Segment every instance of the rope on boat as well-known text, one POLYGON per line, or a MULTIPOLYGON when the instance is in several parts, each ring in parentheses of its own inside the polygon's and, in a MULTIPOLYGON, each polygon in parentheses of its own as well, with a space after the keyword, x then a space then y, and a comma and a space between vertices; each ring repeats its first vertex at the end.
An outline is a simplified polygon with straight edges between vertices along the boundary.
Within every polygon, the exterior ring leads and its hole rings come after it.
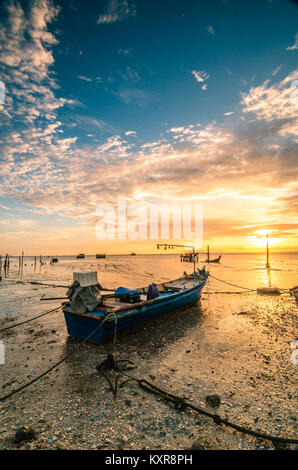
POLYGON ((7 330, 11 329, 24 324, 32 321, 36 319, 44 316, 52 312, 59 310, 61 307, 61 305, 51 310, 45 312, 39 315, 24 321, 13 325, 11 325, 0 330, 0 333, 7 330))
POLYGON ((296 444, 298 444, 298 439, 275 436, 259 432, 231 422, 225 418, 221 418, 218 414, 211 413, 204 409, 195 406, 188 402, 183 398, 170 393, 158 387, 147 380, 134 377, 129 374, 124 372, 119 366, 119 362, 126 362, 131 363, 130 361, 126 360, 115 361, 112 355, 109 354, 106 360, 103 361, 97 368, 108 382, 115 396, 117 392, 118 376, 116 376, 115 387, 113 387, 112 383, 108 376, 103 372, 103 368, 108 368, 116 370, 119 375, 121 373, 129 378, 120 384, 121 388, 126 383, 130 381, 136 382, 141 388, 166 400, 175 404, 175 408, 180 411, 183 411, 188 408, 192 409, 198 413, 213 419, 214 423, 219 425, 223 424, 245 434, 249 434, 255 437, 265 439, 273 442, 296 444))

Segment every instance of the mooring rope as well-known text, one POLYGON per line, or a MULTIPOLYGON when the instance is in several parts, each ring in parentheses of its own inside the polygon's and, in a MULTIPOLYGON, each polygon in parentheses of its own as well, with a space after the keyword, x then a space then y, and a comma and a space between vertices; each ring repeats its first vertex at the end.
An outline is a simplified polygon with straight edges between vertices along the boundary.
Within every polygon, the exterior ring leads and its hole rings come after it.
MULTIPOLYGON (((3 401, 8 398, 24 389, 28 387, 49 373, 59 365, 75 353, 80 347, 82 345, 90 339, 103 325, 110 317, 110 316, 114 315, 115 320, 114 337, 114 343, 116 340, 117 318, 115 311, 111 311, 100 323, 82 342, 79 346, 69 353, 43 373, 29 382, 25 384, 14 390, 8 394, 2 397, 0 397, 0 401, 3 401)), ((51 313, 47 312, 45 313, 51 313)))
POLYGON ((237 285, 223 280, 216 277, 209 273, 209 277, 211 277, 218 281, 219 281, 228 285, 232 285, 231 286, 243 289, 247 291, 256 291, 256 289, 252 289, 250 288, 237 285))
POLYGON ((40 375, 29 382, 12 391, 6 395, 2 397, 0 397, 0 401, 3 401, 8 398, 28 387, 49 373, 59 365, 75 353, 81 346, 83 344, 89 340, 92 336, 94 334, 102 327, 103 322, 100 321, 100 324, 89 334, 87 338, 85 338, 81 344, 76 347, 75 349, 66 355, 55 364, 48 369, 40 375))
POLYGON ((121 383, 120 387, 130 381, 135 381, 140 387, 149 392, 158 396, 162 397, 166 400, 174 403, 177 410, 182 411, 189 408, 201 414, 213 419, 214 422, 219 425, 223 424, 236 430, 256 437, 265 439, 274 442, 298 444, 298 439, 275 436, 250 429, 231 422, 225 418, 221 418, 218 414, 211 413, 204 409, 195 406, 188 402, 183 398, 168 392, 158 387, 147 380, 134 377, 120 369, 118 363, 123 361, 116 361, 112 358, 108 356, 108 360, 103 361, 97 368, 108 382, 115 396, 117 392, 118 376, 114 388, 111 381, 102 370, 102 366, 105 365, 128 377, 128 379, 121 383))
MULTIPOLYGON (((234 284, 223 280, 216 277, 209 273, 209 277, 211 277, 218 281, 219 281, 225 284, 245 290, 245 292, 209 292, 212 293, 234 293, 236 294, 248 292, 257 292, 257 289, 252 289, 248 287, 245 287, 234 284)), ((279 291, 285 291, 283 292, 289 291, 290 293, 291 289, 289 288, 278 288, 279 291)))
POLYGON ((51 310, 45 312, 39 315, 24 321, 1 329, 0 332, 0 333, 4 331, 8 330, 32 321, 36 319, 44 316, 52 312, 59 310, 61 307, 61 305, 51 310))
POLYGON ((15 279, 10 279, 6 278, 5 280, 7 281, 11 281, 17 283, 28 284, 37 285, 41 285, 53 287, 68 288, 70 287, 66 285, 61 285, 45 283, 40 282, 36 281, 25 280, 15 279))
POLYGON ((208 411, 193 405, 185 400, 185 399, 169 393, 158 387, 146 380, 142 379, 137 381, 140 387, 149 392, 161 396, 167 400, 175 403, 177 409, 181 411, 187 408, 189 408, 197 412, 213 419, 214 422, 219 425, 223 424, 236 430, 256 437, 261 438, 275 442, 298 444, 298 439, 281 437, 263 433, 247 428, 231 422, 225 418, 221 418, 218 414, 214 414, 209 412, 208 411))

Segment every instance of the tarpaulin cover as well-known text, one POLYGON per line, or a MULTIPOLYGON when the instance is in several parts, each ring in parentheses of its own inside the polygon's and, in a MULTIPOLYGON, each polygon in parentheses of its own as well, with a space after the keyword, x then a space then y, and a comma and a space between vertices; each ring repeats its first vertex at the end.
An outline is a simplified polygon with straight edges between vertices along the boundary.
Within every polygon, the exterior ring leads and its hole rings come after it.
POLYGON ((101 300, 101 296, 100 291, 98 286, 81 287, 79 283, 76 280, 70 287, 66 294, 70 301, 70 305, 72 310, 77 313, 84 313, 88 311, 92 312, 97 306, 101 300))

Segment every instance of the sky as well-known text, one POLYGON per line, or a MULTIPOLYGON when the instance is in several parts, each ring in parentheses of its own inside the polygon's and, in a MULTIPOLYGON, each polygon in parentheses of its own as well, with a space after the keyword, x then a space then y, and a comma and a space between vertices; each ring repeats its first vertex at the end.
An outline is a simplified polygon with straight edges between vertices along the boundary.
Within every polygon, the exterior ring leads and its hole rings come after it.
MULTIPOLYGON (((297 193, 298 69, 298 2, 287 0, 212 0, 208 2, 196 0, 149 0, 68 0, 0 0, 0 253, 50 254, 156 252, 156 240, 149 238, 98 238, 97 225, 102 222, 100 208, 110 210, 110 223, 119 197, 125 198, 130 211, 127 217, 132 224, 152 205, 201 205, 203 213, 203 240, 195 246, 203 250, 209 244, 212 252, 263 251, 265 244, 265 235, 269 232, 271 248, 276 251, 298 251, 297 193)), ((171 231, 168 239, 158 239, 162 242, 186 242, 185 236, 175 240, 171 231)), ((106 233, 111 237, 110 225, 106 233)))

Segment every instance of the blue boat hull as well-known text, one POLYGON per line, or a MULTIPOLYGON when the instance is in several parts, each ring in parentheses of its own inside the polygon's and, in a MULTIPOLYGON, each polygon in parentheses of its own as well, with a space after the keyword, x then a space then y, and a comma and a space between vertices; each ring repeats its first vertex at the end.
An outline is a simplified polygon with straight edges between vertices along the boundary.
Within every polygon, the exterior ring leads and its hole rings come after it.
MULTIPOLYGON (((153 300, 152 303, 132 308, 117 315, 117 332, 132 325, 166 312, 185 307, 194 303, 200 299, 202 289, 207 281, 207 276, 205 279, 192 288, 181 291, 177 293, 167 293, 153 300)), ((88 338, 88 341, 98 345, 102 338, 113 334, 115 330, 115 321, 112 314, 109 320, 102 324, 92 336, 89 335, 101 324, 105 314, 99 310, 85 314, 72 313, 70 306, 65 306, 63 310, 69 335, 84 339, 88 338)))

